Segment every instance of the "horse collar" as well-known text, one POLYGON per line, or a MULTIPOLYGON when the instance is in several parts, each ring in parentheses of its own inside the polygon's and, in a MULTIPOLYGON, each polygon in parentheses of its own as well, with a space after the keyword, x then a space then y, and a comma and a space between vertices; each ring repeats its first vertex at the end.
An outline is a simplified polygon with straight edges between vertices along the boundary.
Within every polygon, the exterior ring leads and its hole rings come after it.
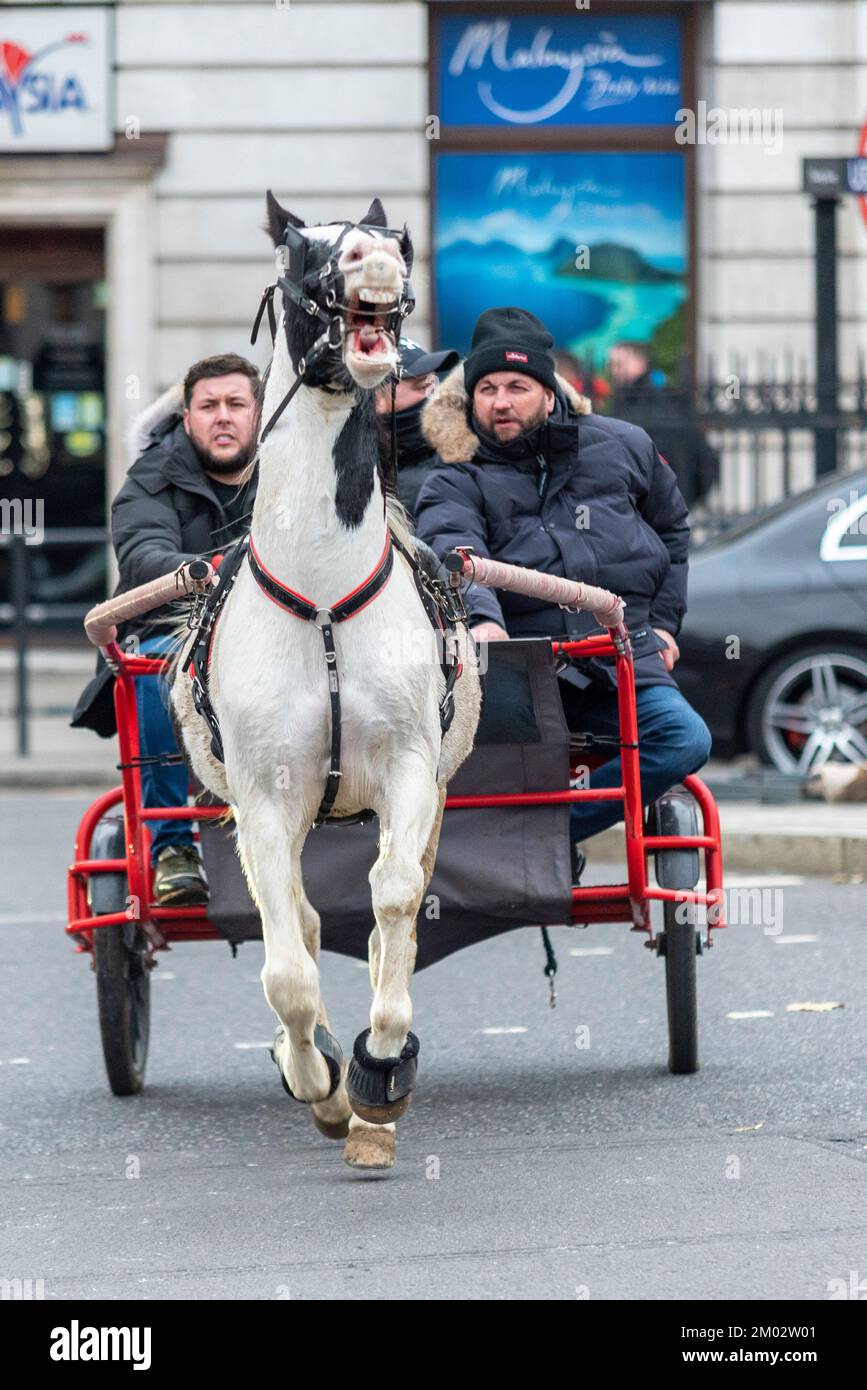
POLYGON ((328 624, 341 622, 353 616, 374 599, 388 581, 392 571, 394 559, 391 532, 387 529, 384 547, 376 566, 363 582, 328 608, 323 608, 306 597, 282 584, 261 562, 251 533, 247 555, 251 571, 258 585, 270 599, 292 615, 311 622, 321 628, 328 624))

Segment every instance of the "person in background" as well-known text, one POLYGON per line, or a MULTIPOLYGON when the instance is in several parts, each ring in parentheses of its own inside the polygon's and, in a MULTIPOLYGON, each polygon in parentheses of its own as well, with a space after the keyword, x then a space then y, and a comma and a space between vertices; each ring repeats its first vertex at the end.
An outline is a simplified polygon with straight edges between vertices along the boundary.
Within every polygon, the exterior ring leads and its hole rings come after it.
MULTIPOLYGON (((255 365, 234 353, 204 359, 189 368, 181 390, 166 393, 143 418, 153 420, 149 436, 112 505, 112 538, 121 577, 116 593, 121 593, 173 571, 196 556, 207 555, 217 564, 222 553, 248 528, 256 490, 255 452, 259 378, 255 365)), ((192 906, 208 901, 207 881, 189 820, 150 821, 155 898, 163 905, 192 906)), ((179 752, 168 709, 168 693, 159 677, 142 677, 136 681, 140 750, 144 757, 162 758, 179 752)), ((141 768, 142 798, 146 807, 186 805, 188 790, 187 765, 154 763, 141 768)), ((115 731, 105 707, 111 696, 111 673, 104 665, 83 693, 72 719, 73 727, 91 727, 105 736, 115 731)), ((122 628, 121 640, 136 639, 142 655, 163 655, 173 649, 172 615, 164 608, 122 628)))
POLYGON ((625 339, 616 344, 609 353, 608 366, 614 388, 611 404, 612 414, 640 425, 650 434, 664 459, 674 470, 680 490, 689 508, 704 500, 719 477, 719 457, 701 431, 689 418, 689 398, 683 391, 666 391, 664 374, 651 369, 647 344, 625 339))
POLYGON ((595 406, 603 403, 611 396, 611 386, 606 378, 595 374, 590 366, 585 364, 574 354, 564 349, 556 349, 554 353, 555 369, 558 375, 566 381, 578 392, 590 398, 595 406))
POLYGON ((376 392, 376 406, 380 429, 381 451, 387 478, 390 470, 392 418, 396 426, 397 462, 397 486, 399 498, 408 511, 413 516, 417 496, 435 452, 422 434, 420 422, 421 412, 442 377, 460 361, 459 353, 453 350, 429 352, 411 339, 403 337, 399 341, 399 378, 394 389, 394 416, 392 416, 392 384, 387 382, 376 392))

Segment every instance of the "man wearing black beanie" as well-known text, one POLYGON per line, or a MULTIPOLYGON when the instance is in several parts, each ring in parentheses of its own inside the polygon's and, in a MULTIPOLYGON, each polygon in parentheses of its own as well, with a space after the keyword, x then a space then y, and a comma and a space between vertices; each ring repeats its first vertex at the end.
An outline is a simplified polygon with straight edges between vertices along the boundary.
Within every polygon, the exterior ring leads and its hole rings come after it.
POLYGON ((530 312, 519 308, 507 307, 487 310, 480 315, 473 333, 471 352, 465 363, 465 383, 468 394, 472 397, 479 381, 489 374, 505 371, 512 371, 536 380, 553 393, 556 389, 556 377, 552 352, 555 342, 544 324, 530 312))
MULTIPOLYGON (((623 597, 634 650, 642 790, 647 803, 702 766, 711 752, 708 728, 679 692, 671 672, 678 655, 676 637, 686 611, 688 514, 674 474, 640 426, 592 414, 590 402, 555 374, 552 335, 534 314, 512 306, 487 310, 477 320, 468 357, 441 383, 422 413, 422 431, 438 453, 416 500, 417 533, 441 558, 455 545, 471 545, 479 555, 602 586, 623 597)), ((576 640, 594 627, 591 615, 567 613, 557 606, 473 584, 465 595, 472 630, 478 641, 528 637, 576 640)), ((569 728, 615 739, 619 731, 615 675, 612 661, 596 658, 568 663, 559 678, 569 728)), ((571 808, 576 878, 583 859, 577 845, 623 817, 620 802, 584 802, 571 808)), ((589 775, 592 789, 621 785, 619 753, 589 775)))

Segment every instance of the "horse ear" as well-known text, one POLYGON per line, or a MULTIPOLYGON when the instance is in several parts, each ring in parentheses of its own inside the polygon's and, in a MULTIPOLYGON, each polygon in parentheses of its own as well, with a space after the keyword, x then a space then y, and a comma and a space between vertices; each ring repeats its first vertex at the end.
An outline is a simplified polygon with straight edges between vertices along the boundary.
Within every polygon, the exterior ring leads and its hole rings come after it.
POLYGON ((384 228, 388 226, 386 215, 382 205, 378 197, 375 196, 366 215, 361 219, 361 223, 367 225, 384 228))
POLYGON ((287 225, 291 225, 297 228, 303 228, 305 225, 304 221, 282 207, 269 189, 266 194, 267 221, 265 229, 271 237, 275 247, 279 246, 283 240, 287 225))
POLYGON ((400 249, 407 268, 407 276, 411 273, 414 257, 414 249, 412 241, 407 225, 405 223, 400 242, 400 249))

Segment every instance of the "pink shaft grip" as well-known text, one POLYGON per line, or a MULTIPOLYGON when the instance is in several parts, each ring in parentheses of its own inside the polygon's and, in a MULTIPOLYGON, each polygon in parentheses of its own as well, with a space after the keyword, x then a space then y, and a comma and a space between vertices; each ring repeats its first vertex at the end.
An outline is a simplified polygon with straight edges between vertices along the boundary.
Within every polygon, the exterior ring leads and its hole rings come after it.
POLYGON ((618 627, 624 620, 624 605, 621 599, 605 589, 530 569, 512 565, 479 556, 464 556, 462 573, 475 582, 555 603, 561 607, 574 610, 589 611, 600 625, 610 628, 618 627))
POLYGON ((88 638, 96 646, 105 647, 117 639, 117 625, 148 613, 179 597, 195 592, 202 592, 213 582, 216 572, 208 561, 194 560, 182 566, 176 571, 109 599, 91 609, 85 617, 84 624, 88 638))

